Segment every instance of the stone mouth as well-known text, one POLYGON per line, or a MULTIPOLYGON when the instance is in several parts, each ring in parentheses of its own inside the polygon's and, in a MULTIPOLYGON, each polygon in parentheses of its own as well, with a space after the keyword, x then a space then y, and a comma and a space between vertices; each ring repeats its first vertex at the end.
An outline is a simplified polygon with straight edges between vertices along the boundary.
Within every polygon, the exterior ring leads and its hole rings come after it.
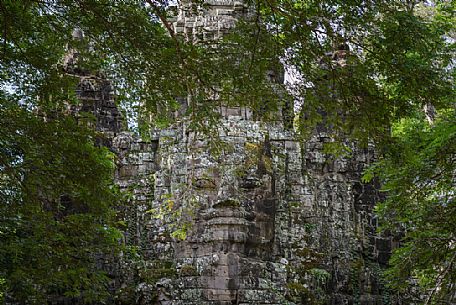
POLYGON ((218 226, 220 230, 226 229, 227 226, 234 228, 244 227, 249 225, 250 223, 249 221, 243 218, 237 217, 215 217, 213 218, 208 220, 207 222, 207 226, 212 227, 216 226, 217 228, 218 226))
POLYGON ((231 218, 238 219, 244 221, 252 221, 255 217, 253 213, 247 211, 240 206, 236 207, 227 206, 221 205, 217 205, 208 209, 201 213, 202 218, 207 221, 212 219, 216 219, 231 218))

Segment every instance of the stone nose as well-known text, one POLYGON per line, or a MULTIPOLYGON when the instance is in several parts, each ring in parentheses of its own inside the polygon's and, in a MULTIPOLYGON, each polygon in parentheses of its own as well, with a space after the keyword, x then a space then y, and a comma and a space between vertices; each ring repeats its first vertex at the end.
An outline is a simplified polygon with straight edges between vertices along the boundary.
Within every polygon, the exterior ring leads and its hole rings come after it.
POLYGON ((235 205, 239 206, 238 185, 237 180, 231 175, 227 175, 221 179, 217 193, 217 197, 215 201, 215 205, 235 205))

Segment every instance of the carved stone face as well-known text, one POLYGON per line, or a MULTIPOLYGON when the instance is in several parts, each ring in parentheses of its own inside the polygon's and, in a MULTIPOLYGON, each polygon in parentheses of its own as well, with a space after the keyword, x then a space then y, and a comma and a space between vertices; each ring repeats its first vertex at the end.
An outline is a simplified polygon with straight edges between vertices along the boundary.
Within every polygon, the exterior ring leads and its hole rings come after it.
POLYGON ((198 289, 190 293, 200 293, 202 299, 210 301, 231 302, 242 299, 238 292, 256 288, 266 270, 266 263, 273 261, 275 238, 275 220, 279 199, 276 190, 278 163, 280 158, 275 158, 267 130, 261 129, 259 123, 244 121, 237 122, 235 126, 228 121, 231 129, 220 135, 224 148, 217 153, 211 153, 210 142, 193 134, 187 134, 185 139, 178 141, 171 141, 167 152, 165 145, 161 146, 162 156, 160 173, 165 173, 158 185, 168 185, 168 190, 175 205, 175 209, 182 209, 184 214, 194 214, 184 219, 191 222, 185 240, 175 242, 175 257, 180 277, 193 282, 198 289))
POLYGON ((198 233, 203 233, 206 243, 212 243, 213 251, 232 252, 251 257, 266 259, 272 252, 272 244, 274 237, 274 218, 276 207, 275 187, 271 152, 268 142, 227 143, 229 148, 217 156, 193 154, 191 161, 195 161, 200 165, 195 167, 189 182, 200 206, 199 223, 198 233))

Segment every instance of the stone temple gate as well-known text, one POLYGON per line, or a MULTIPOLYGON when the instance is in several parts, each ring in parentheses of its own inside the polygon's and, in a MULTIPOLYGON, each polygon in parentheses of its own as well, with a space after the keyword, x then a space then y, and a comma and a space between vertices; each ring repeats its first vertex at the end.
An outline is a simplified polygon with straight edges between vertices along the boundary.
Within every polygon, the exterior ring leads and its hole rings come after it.
MULTIPOLYGON (((208 139, 177 124, 172 128, 152 131, 151 140, 143 141, 123 128, 123 120, 114 102, 109 83, 94 76, 83 76, 78 91, 82 104, 76 111, 89 111, 95 113, 98 129, 105 134, 104 142, 117 156, 116 183, 133 194, 128 205, 119 209, 119 214, 125 224, 124 242, 136 249, 136 260, 125 253, 117 267, 112 265, 113 285, 119 296, 116 302, 120 304, 196 304, 200 305, 253 304, 389 304, 388 295, 381 285, 379 273, 389 257, 391 240, 375 234, 376 222, 372 209, 379 196, 375 187, 360 182, 361 173, 374 157, 374 150, 353 148, 352 157, 335 159, 323 153, 323 144, 332 140, 324 130, 316 130, 308 141, 300 142, 294 132, 285 128, 282 120, 267 123, 255 120, 245 108, 223 108, 221 126, 215 131, 228 148, 217 154, 210 153, 208 139)), ((199 14, 187 9, 185 3, 180 6, 178 15, 172 22, 175 30, 190 39, 214 39, 230 30, 239 16, 249 11, 241 1, 225 0, 209 0, 199 14)))

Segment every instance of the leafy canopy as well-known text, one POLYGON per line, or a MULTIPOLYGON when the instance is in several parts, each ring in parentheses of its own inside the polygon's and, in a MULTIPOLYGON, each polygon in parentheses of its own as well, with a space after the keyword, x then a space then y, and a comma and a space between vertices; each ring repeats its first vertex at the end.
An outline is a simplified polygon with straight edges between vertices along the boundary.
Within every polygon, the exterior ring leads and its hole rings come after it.
POLYGON ((21 303, 43 304, 51 298, 74 297, 88 301, 98 301, 106 298, 108 278, 100 268, 97 260, 100 255, 109 256, 120 250, 118 240, 120 236, 113 224, 115 214, 111 204, 119 199, 112 184, 113 165, 111 153, 94 145, 94 133, 83 126, 79 126, 73 118, 61 117, 48 121, 2 97, 0 109, 0 125, 2 132, 0 138, 0 277, 4 279, 2 293, 21 303))

